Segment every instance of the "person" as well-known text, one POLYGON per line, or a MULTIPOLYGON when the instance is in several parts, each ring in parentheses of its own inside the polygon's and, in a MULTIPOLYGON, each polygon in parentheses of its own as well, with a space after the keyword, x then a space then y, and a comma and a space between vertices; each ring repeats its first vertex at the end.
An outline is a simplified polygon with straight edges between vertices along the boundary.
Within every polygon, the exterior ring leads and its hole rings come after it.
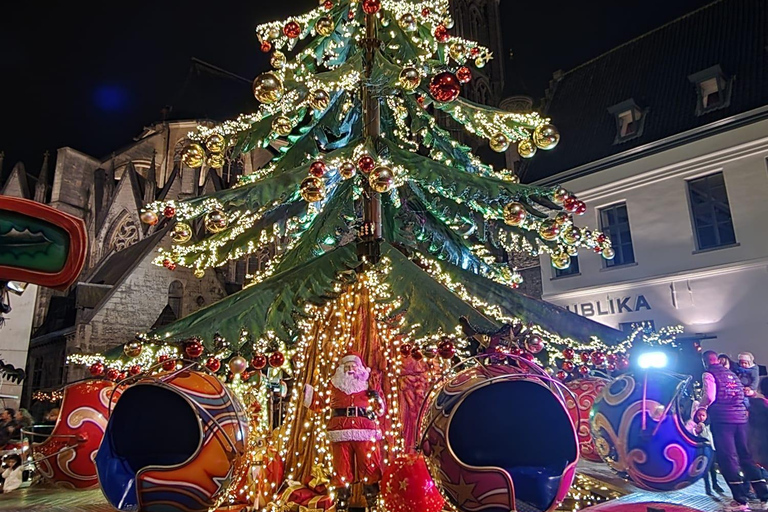
POLYGON ((764 509, 768 510, 768 486, 763 478, 760 468, 755 464, 747 442, 748 420, 747 409, 744 403, 744 392, 741 383, 736 375, 719 363, 717 354, 713 351, 706 351, 701 356, 706 369, 702 376, 702 396, 700 408, 708 412, 714 444, 717 448, 717 462, 735 501, 730 504, 730 510, 749 510, 748 501, 748 486, 745 486, 741 473, 748 479, 764 509))
MULTIPOLYGON (((348 510, 351 491, 349 485, 357 481, 363 481, 363 492, 369 507, 373 508, 376 504, 379 492, 379 482, 382 476, 381 445, 382 434, 376 418, 385 413, 385 406, 378 386, 372 384, 371 370, 365 367, 359 355, 350 352, 342 358, 330 382, 330 399, 331 417, 327 426, 327 433, 331 446, 333 464, 336 474, 332 483, 336 489, 336 510, 340 512, 348 510), (355 478, 355 467, 359 478, 355 478)), ((313 386, 305 385, 304 405, 318 411, 324 406, 324 400, 315 394, 313 386)))
POLYGON ((30 413, 24 408, 20 408, 14 415, 14 430, 12 435, 12 439, 22 439, 22 429, 29 431, 32 426, 34 421, 30 413))
POLYGON ((59 407, 54 407, 46 414, 43 420, 43 424, 48 425, 54 425, 58 418, 60 411, 59 407))
POLYGON ((727 354, 722 353, 717 356, 718 362, 725 368, 732 371, 735 366, 730 358, 727 354))
POLYGON ((3 480, 2 485, 2 493, 8 493, 20 487, 22 482, 22 458, 17 454, 14 453, 6 456, 4 466, 5 468, 2 472, 2 476, 3 480))
POLYGON ((704 476, 705 490, 706 494, 711 496, 713 488, 717 493, 723 493, 724 491, 717 481, 717 471, 715 465, 716 450, 714 452, 714 446, 713 439, 710 427, 707 423, 708 417, 705 409, 697 408, 691 421, 692 425, 689 429, 692 433, 700 437, 707 439, 713 448, 713 456, 710 461, 708 469, 704 476))
POLYGON ((15 421, 14 423, 15 410, 11 408, 5 408, 0 414, 0 449, 9 443, 15 430, 15 421))
POLYGON ((759 367, 755 364, 753 354, 749 352, 743 352, 738 355, 738 365, 733 369, 744 387, 745 396, 750 397, 750 398, 755 396, 759 381, 759 367))
POLYGON ((768 378, 762 378, 758 384, 758 388, 762 396, 757 396, 751 399, 751 403, 748 423, 749 427, 748 436, 750 449, 756 462, 764 468, 768 468, 768 398, 768 378))

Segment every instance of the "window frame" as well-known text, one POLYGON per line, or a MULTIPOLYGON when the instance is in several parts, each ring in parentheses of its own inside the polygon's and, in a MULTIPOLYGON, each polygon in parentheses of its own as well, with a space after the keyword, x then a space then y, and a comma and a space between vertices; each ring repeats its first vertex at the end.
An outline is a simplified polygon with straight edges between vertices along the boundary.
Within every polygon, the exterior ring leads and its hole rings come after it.
MULTIPOLYGON (((736 232, 731 211, 727 185, 724 174, 722 170, 689 178, 685 180, 686 190, 694 244, 694 254, 701 252, 705 252, 738 246, 740 245, 736 236, 736 232), (722 243, 720 232, 713 211, 713 224, 715 227, 715 235, 718 243, 713 246, 703 247, 700 238, 694 208, 691 184, 698 181, 711 178, 718 175, 722 176, 723 187, 725 192, 726 202, 731 229, 733 233, 733 242, 722 243)), ((707 193, 711 198, 711 193, 707 193)), ((710 201, 710 204, 714 202, 710 201)))
POLYGON ((581 275, 581 272, 578 255, 574 256, 570 256, 571 265, 567 269, 563 270, 558 269, 552 266, 553 273, 551 279, 555 280, 558 279, 563 279, 567 278, 581 275))
POLYGON ((642 136, 646 119, 649 112, 648 108, 642 108, 636 103, 634 99, 630 98, 615 105, 608 108, 608 113, 613 116, 616 128, 616 135, 614 140, 614 144, 622 143, 642 136), (637 128, 633 133, 622 136, 621 131, 622 125, 621 116, 627 112, 631 112, 632 116, 632 124, 637 123, 637 128))
MULTIPOLYGON (((629 210, 626 201, 621 201, 597 208, 599 230, 607 235, 612 243, 612 247, 618 256, 620 250, 622 263, 614 263, 616 258, 609 260, 603 258, 602 266, 604 270, 633 266, 637 265, 637 257, 634 247, 634 242, 632 238, 632 232, 631 223, 629 217, 629 210), (626 212, 626 224, 629 237, 629 244, 632 249, 632 261, 624 261, 624 255, 622 247, 624 243, 615 243, 614 238, 611 232, 611 226, 606 224, 603 219, 603 213, 609 210, 614 210, 623 205, 626 212)), ((617 226, 621 223, 617 223, 613 226, 617 226)))
POLYGON ((693 84, 696 90, 697 100, 695 115, 700 116, 730 106, 732 91, 732 84, 735 77, 729 77, 722 71, 721 66, 718 64, 687 76, 689 81, 693 84), (717 81, 720 100, 717 104, 705 106, 702 91, 702 84, 714 78, 717 81))

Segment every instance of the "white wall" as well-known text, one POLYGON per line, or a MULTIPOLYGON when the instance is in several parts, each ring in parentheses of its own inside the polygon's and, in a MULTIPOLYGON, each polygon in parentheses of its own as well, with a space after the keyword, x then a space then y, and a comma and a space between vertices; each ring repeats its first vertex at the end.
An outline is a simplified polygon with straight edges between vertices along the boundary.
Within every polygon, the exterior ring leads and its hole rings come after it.
MULTIPOLYGON (((5 318, 5 324, 0 330, 0 359, 18 368, 26 368, 27 356, 38 287, 30 284, 21 296, 10 294, 12 311, 5 318)), ((23 384, 16 384, 0 378, 0 394, 20 396, 23 384)), ((18 408, 19 400, 7 399, 0 399, 0 403, 8 407, 18 408)))
POLYGON ((764 340, 768 325, 768 183, 768 121, 762 121, 563 183, 566 188, 576 193, 590 207, 585 215, 577 219, 577 224, 599 227, 599 208, 625 201, 627 206, 636 265, 605 269, 601 257, 583 250, 580 256, 580 275, 552 279, 551 265, 546 257, 542 261, 544 299, 569 308, 603 323, 616 327, 621 322, 653 320, 657 326, 683 323, 688 334, 701 333, 717 336, 703 346, 734 354, 742 350, 751 350, 760 361, 768 363, 768 340, 764 340), (689 206, 686 180, 723 171, 738 246, 697 252, 689 206), (624 306, 620 315, 615 300, 630 297, 626 303, 634 305, 639 295, 643 296, 650 309, 643 305, 630 312, 624 306), (610 300, 614 301, 614 314, 610 308, 610 300))

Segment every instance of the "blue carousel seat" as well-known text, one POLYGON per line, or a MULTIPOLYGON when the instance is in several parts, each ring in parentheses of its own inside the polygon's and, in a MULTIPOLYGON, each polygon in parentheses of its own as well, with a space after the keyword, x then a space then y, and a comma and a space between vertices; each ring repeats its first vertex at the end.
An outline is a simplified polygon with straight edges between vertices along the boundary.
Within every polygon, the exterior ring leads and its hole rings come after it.
POLYGON ((520 466, 505 469, 512 478, 515 485, 516 498, 532 505, 537 509, 543 510, 548 508, 557 494, 566 464, 564 463, 556 467, 542 467, 520 466))

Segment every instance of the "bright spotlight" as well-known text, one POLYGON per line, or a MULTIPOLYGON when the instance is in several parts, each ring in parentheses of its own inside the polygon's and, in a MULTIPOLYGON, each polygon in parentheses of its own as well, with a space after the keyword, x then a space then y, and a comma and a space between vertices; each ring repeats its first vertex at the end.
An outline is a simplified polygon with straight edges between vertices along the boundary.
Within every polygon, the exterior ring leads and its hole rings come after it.
POLYGON ((666 353, 659 351, 655 351, 651 352, 646 352, 639 355, 638 360, 638 366, 643 369, 656 368, 663 368, 667 366, 668 360, 666 353))

